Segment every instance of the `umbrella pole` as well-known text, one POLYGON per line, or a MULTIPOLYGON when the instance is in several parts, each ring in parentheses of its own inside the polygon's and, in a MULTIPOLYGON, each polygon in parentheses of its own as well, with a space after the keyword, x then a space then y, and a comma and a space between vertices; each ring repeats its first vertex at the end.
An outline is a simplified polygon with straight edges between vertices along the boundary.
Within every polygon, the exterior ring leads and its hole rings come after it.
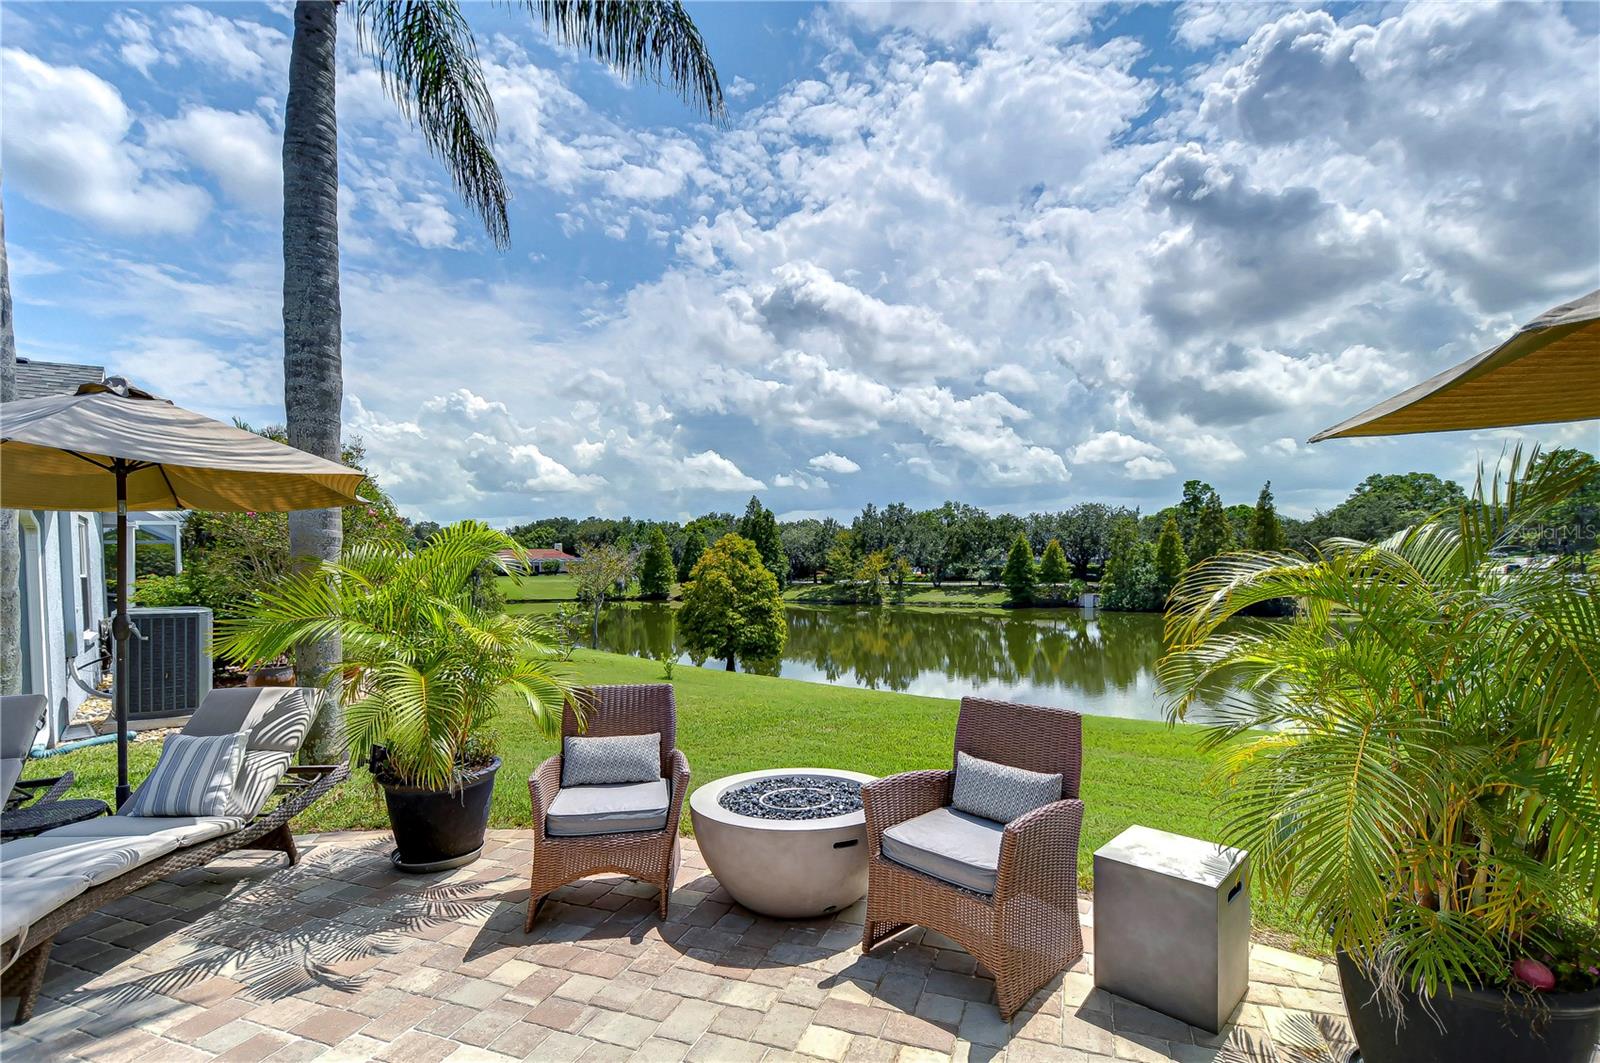
POLYGON ((131 580, 129 569, 131 559, 128 538, 127 503, 127 466, 118 459, 114 464, 117 498, 117 529, 116 552, 117 584, 117 607, 112 627, 115 647, 113 692, 117 731, 117 761, 116 808, 121 809, 131 793, 128 783, 128 704, 131 692, 128 670, 128 642, 130 634, 129 603, 131 580))

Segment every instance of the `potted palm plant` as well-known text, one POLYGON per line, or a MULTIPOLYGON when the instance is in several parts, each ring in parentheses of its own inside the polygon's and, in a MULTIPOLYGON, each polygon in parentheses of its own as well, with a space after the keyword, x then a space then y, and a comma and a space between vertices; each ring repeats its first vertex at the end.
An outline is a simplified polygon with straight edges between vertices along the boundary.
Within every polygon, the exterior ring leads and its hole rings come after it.
POLYGON ((1172 593, 1167 623, 1170 650, 1160 666, 1173 718, 1184 718, 1203 694, 1214 707, 1209 742, 1223 745, 1228 839, 1252 850, 1259 880, 1311 926, 1329 931, 1355 1036, 1366 1063, 1460 1060, 1589 1060, 1600 1031, 1600 579, 1566 558, 1507 572, 1489 554, 1499 544, 1528 539, 1551 508, 1600 473, 1594 458, 1571 451, 1533 454, 1525 466, 1514 453, 1506 479, 1478 480, 1471 502, 1375 543, 1329 540, 1311 554, 1236 552, 1190 569, 1172 593), (1239 619, 1255 603, 1282 598, 1298 602, 1294 617, 1280 621, 1239 619))
POLYGON ((503 701, 518 704, 547 736, 558 731, 562 704, 574 688, 559 665, 554 665, 543 619, 509 614, 483 594, 481 575, 488 568, 506 570, 502 557, 521 557, 514 541, 482 524, 468 520, 440 531, 419 548, 382 540, 348 548, 341 561, 296 569, 264 587, 251 608, 219 626, 218 652, 246 663, 273 659, 298 643, 338 632, 342 639, 343 656, 324 676, 301 679, 339 687, 347 746, 355 763, 366 763, 383 791, 396 844, 394 863, 404 871, 439 870, 472 862, 482 848, 495 774, 501 762, 495 753, 491 723, 503 701))

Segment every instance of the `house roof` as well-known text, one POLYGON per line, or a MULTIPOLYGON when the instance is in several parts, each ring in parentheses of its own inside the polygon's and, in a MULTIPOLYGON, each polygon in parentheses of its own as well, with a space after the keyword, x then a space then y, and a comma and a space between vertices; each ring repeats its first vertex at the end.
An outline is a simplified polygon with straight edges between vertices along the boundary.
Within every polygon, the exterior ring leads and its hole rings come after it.
POLYGON ((74 394, 81 383, 102 383, 105 378, 104 366, 47 362, 34 359, 18 357, 16 361, 16 399, 25 399, 74 394))
POLYGON ((575 556, 560 550, 541 548, 532 548, 525 550, 525 557, 531 561, 536 560, 540 561, 549 560, 570 561, 579 559, 575 556))

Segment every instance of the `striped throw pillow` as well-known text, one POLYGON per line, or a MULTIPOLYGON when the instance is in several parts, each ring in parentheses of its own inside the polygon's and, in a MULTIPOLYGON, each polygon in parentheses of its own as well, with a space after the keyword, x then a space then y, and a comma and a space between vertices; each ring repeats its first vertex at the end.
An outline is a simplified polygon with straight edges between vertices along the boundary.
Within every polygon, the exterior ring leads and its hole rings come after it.
POLYGON ((226 813, 243 762, 248 732, 215 736, 170 735, 166 739, 157 765, 119 811, 119 815, 148 817, 169 816, 220 816, 226 813))

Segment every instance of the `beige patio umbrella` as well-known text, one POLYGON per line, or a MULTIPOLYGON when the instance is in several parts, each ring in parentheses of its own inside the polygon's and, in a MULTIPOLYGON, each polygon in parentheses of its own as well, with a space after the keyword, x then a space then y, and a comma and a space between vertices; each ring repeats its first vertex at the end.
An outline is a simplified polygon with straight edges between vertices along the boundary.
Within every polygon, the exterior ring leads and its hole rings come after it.
POLYGON ((131 581, 127 510, 199 509, 225 511, 280 511, 337 507, 353 503, 363 476, 360 472, 173 405, 114 377, 103 384, 85 384, 73 395, 18 400, 0 405, 0 506, 17 509, 117 512, 117 610, 113 625, 116 681, 114 687, 118 733, 118 807, 128 797, 127 760, 128 692, 122 678, 127 674, 128 608, 131 581))
POLYGON ((1600 289, 1549 310, 1497 346, 1311 437, 1308 442, 1359 436, 1379 436, 1563 422, 1600 418, 1600 289))

